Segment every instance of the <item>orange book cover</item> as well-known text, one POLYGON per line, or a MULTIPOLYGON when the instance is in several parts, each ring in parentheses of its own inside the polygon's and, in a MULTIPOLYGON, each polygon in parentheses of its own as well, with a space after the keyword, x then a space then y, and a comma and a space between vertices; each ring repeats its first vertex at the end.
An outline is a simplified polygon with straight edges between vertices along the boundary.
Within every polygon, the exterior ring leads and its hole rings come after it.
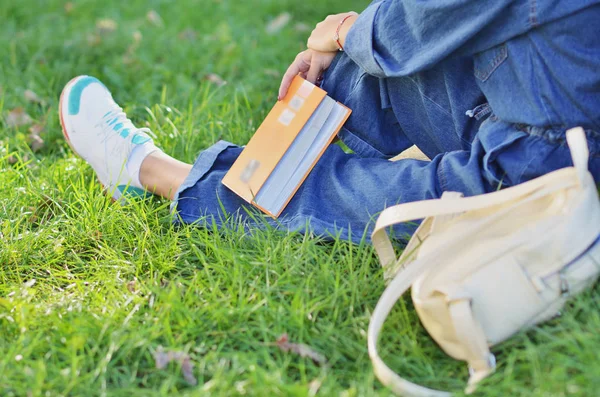
MULTIPOLYGON (((222 183, 246 201, 273 217, 277 217, 281 213, 272 213, 258 205, 254 199, 288 149, 319 105, 327 95, 325 91, 296 75, 286 95, 282 100, 277 102, 259 127, 238 158, 224 177, 222 183)), ((324 149, 319 154, 285 203, 282 209, 286 206, 323 153, 324 149)), ((344 106, 347 111, 346 115, 332 132, 328 142, 329 145, 352 111, 344 106)))

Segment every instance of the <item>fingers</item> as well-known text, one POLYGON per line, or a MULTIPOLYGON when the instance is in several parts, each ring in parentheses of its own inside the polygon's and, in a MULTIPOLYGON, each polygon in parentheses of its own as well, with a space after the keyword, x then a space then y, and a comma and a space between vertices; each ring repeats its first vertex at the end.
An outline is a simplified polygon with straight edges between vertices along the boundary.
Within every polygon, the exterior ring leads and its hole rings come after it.
POLYGON ((310 68, 307 74, 306 79, 307 80, 315 85, 322 71, 322 63, 318 54, 313 54, 312 58, 311 56, 311 61, 310 68))
POLYGON ((278 99, 280 100, 286 95, 290 85, 294 77, 300 73, 307 73, 310 68, 310 54, 307 50, 298 54, 292 64, 288 68, 283 77, 281 82, 278 95, 278 99))
POLYGON ((312 83, 318 85, 321 79, 321 76, 324 71, 328 69, 338 52, 322 52, 314 51, 309 49, 297 55, 293 63, 289 66, 282 79, 279 90, 278 96, 278 100, 281 100, 286 95, 289 88, 294 77, 298 75, 312 83))

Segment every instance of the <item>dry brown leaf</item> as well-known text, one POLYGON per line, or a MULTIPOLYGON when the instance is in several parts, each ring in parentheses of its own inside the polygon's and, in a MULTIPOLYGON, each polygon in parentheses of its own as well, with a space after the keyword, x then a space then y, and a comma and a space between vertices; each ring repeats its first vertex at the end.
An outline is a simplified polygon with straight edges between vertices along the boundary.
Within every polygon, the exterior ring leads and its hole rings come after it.
POLYGON ((135 279, 130 281, 127 284, 127 288, 131 293, 135 293, 137 292, 137 288, 136 281, 135 279))
POLYGON ((33 91, 29 89, 28 89, 24 91, 24 98, 29 102, 40 104, 44 103, 43 102, 43 100, 33 91))
POLYGON ((280 72, 276 70, 272 69, 264 69, 263 72, 265 75, 276 78, 278 79, 282 77, 280 72))
POLYGON ((101 19, 97 20, 96 25, 96 29, 98 34, 103 35, 109 34, 114 32, 115 31, 116 31, 118 25, 117 25, 116 21, 106 18, 105 19, 101 19))
POLYGON ((146 15, 147 20, 152 24, 155 26, 163 26, 163 21, 159 14, 154 10, 150 10, 146 15))
POLYGON ((45 129, 45 125, 41 123, 36 123, 29 128, 29 131, 31 135, 35 135, 39 136, 45 129))
POLYGON ((311 27, 305 23, 299 22, 294 25, 294 29, 296 32, 303 33, 309 32, 311 31, 311 27))
POLYGON ((220 76, 214 73, 210 73, 204 76, 204 80, 206 80, 220 87, 228 83, 220 76))
POLYGON ((282 29, 289 23, 291 19, 291 15, 287 12, 283 12, 273 19, 268 23, 265 29, 267 33, 272 35, 278 33, 282 29))
POLYGON ((6 118, 6 122, 9 127, 16 127, 31 124, 33 120, 25 111, 22 107, 17 107, 10 111, 9 112, 6 118))
POLYGON ((142 40, 143 37, 141 32, 137 30, 133 32, 132 36, 135 44, 139 44, 142 40))
POLYGON ((87 35, 86 40, 88 45, 92 47, 98 46, 102 41, 102 40, 101 36, 97 33, 91 33, 87 35))
POLYGON ((44 130, 45 126, 43 125, 45 124, 37 123, 28 128, 30 133, 28 137, 31 145, 32 151, 36 152, 43 148, 45 144, 44 145, 44 140, 39 136, 44 130))
POLYGON ((30 223, 40 225, 46 222, 56 215, 57 207, 57 202, 50 197, 45 195, 43 195, 41 199, 35 207, 29 207, 29 210, 32 212, 30 218, 28 219, 30 223))
POLYGON ((288 336, 285 332, 278 339, 275 343, 275 345, 285 352, 292 352, 301 356, 302 357, 307 357, 311 359, 318 364, 325 364, 327 360, 324 356, 317 352, 309 346, 304 344, 290 343, 288 336))
POLYGON ((194 41, 197 39, 198 35, 197 31, 194 30, 194 29, 188 28, 179 33, 178 35, 179 39, 189 41, 194 41))
POLYGON ((136 59, 132 56, 128 54, 124 54, 126 55, 123 55, 122 61, 124 65, 130 65, 134 63, 135 63, 136 59))
POLYGON ((140 31, 134 31, 132 35, 133 41, 128 47, 126 52, 123 56, 123 63, 127 65, 133 63, 135 60, 135 53, 141 42, 143 37, 140 31))
POLYGON ((45 145, 45 144, 44 140, 40 137, 36 135, 30 135, 30 145, 33 152, 36 152, 42 149, 45 145))
POLYGON ((315 379, 309 383, 309 388, 308 395, 311 396, 315 396, 318 392, 322 384, 323 380, 324 379, 315 378, 317 379, 315 379))
POLYGON ((160 345, 157 350, 153 354, 155 361, 155 365, 157 369, 164 369, 170 362, 174 361, 180 363, 183 376, 187 383, 193 386, 197 384, 197 381, 193 374, 193 364, 188 354, 184 352, 180 351, 164 351, 160 345))

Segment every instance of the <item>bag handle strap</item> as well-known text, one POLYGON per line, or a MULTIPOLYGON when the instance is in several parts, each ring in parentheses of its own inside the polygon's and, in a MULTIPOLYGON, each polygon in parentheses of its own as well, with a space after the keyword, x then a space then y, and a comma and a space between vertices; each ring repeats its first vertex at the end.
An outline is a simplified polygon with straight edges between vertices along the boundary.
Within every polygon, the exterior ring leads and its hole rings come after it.
POLYGON ((373 232, 371 236, 372 242, 383 267, 386 267, 396 261, 395 251, 387 234, 386 229, 391 226, 401 223, 431 217, 459 213, 471 210, 476 210, 498 205, 511 200, 531 194, 537 191, 547 190, 542 193, 547 194, 576 185, 578 181, 573 178, 572 169, 565 168, 523 184, 488 194, 455 199, 451 200, 437 199, 401 204, 386 208, 378 218, 373 232))
MULTIPOLYGON (((418 259, 395 276, 391 282, 384 291, 377 304, 370 319, 367 337, 369 355, 372 362, 375 374, 380 381, 395 393, 407 397, 450 397, 451 393, 427 388, 411 382, 401 377, 388 367, 378 354, 377 343, 381 329, 388 315, 397 301, 423 273, 433 271, 443 263, 430 255, 418 259)), ((474 391, 477 383, 483 379, 495 370, 495 358, 488 348, 487 339, 481 326, 475 319, 472 312, 470 298, 450 292, 449 312, 459 343, 463 346, 466 360, 469 366, 470 376, 465 392, 469 394, 474 391)), ((495 255, 504 249, 499 247, 497 252, 491 252, 490 255, 495 255)))
POLYGON ((459 213, 469 210, 476 210, 494 206, 546 189, 545 194, 570 187, 577 183, 585 186, 590 179, 587 166, 589 155, 585 134, 581 126, 567 131, 567 139, 578 179, 572 178, 573 168, 564 168, 532 180, 526 183, 491 193, 452 200, 434 199, 396 205, 383 210, 377 220, 372 236, 372 241, 381 263, 385 267, 395 262, 396 258, 394 249, 386 233, 387 228, 396 224, 421 219, 428 217, 459 213))
POLYGON ((573 163, 578 175, 580 183, 584 186, 590 180, 586 176, 588 169, 589 151, 584 129, 581 127, 577 127, 571 129, 566 132, 566 139, 570 150, 573 163))
MULTIPOLYGON (((437 267, 443 265, 443 261, 439 260, 439 256, 437 252, 419 258, 396 274, 381 296, 374 310, 370 320, 367 337, 369 355, 372 361, 375 373, 381 382, 397 394, 408 397, 450 397, 450 393, 431 389, 415 384, 402 378, 389 368, 379 356, 377 349, 377 342, 383 323, 397 301, 412 285, 418 277, 427 272, 434 272, 437 267)), ((448 291, 450 299, 449 304, 449 309, 459 343, 464 347, 465 357, 471 374, 466 392, 472 392, 478 382, 495 370, 495 359, 488 349, 486 337, 482 328, 473 316, 470 298, 461 294, 450 287, 448 291)), ((439 252, 443 252, 449 247, 453 245, 453 241, 446 241, 439 248, 439 252)), ((489 252, 489 256, 494 256, 503 251, 504 247, 498 247, 496 251, 489 252)))
POLYGON ((403 272, 401 277, 396 276, 384 291, 377 304, 371 317, 368 330, 368 352, 373 365, 374 373, 381 382, 395 393, 407 397, 450 397, 451 393, 430 389, 411 382, 401 377, 388 367, 380 357, 377 350, 377 342, 381 329, 386 318, 398 299, 406 292, 421 273, 427 270, 435 265, 435 261, 422 262, 420 266, 410 266, 403 272))

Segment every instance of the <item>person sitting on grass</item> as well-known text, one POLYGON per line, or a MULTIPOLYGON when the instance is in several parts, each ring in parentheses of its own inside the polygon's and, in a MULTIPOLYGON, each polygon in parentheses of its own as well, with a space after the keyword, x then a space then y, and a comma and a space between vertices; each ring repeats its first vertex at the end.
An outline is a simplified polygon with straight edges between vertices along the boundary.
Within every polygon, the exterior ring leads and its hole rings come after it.
MULTIPOLYGON (((174 209, 182 222, 224 225, 232 217, 248 227, 262 227, 269 224, 280 229, 314 233, 319 236, 337 236, 357 242, 368 237, 376 215, 389 205, 440 197, 444 191, 456 191, 468 196, 482 194, 523 182, 571 164, 564 131, 578 125, 585 129, 590 151, 590 169, 597 181, 600 177, 600 1, 539 2, 532 0, 442 0, 438 1, 384 0, 372 3, 361 13, 333 14, 317 25, 308 39, 307 49, 299 54, 284 75, 278 97, 284 97, 293 77, 299 74, 314 83, 320 82, 329 95, 354 111, 337 136, 354 153, 346 153, 340 146, 331 144, 278 219, 257 218, 243 208, 246 203, 220 183, 222 179, 243 148, 222 140, 200 153, 194 165, 182 163, 159 150, 144 129, 137 129, 114 101, 109 91, 98 79, 80 75, 67 84, 61 96, 60 114, 64 135, 75 152, 90 163, 106 190, 117 200, 126 192, 148 191, 172 200, 174 209), (412 159, 388 161, 394 156, 415 144, 431 161, 412 159)), ((414 225, 399 226, 399 233, 414 231, 414 225)))

